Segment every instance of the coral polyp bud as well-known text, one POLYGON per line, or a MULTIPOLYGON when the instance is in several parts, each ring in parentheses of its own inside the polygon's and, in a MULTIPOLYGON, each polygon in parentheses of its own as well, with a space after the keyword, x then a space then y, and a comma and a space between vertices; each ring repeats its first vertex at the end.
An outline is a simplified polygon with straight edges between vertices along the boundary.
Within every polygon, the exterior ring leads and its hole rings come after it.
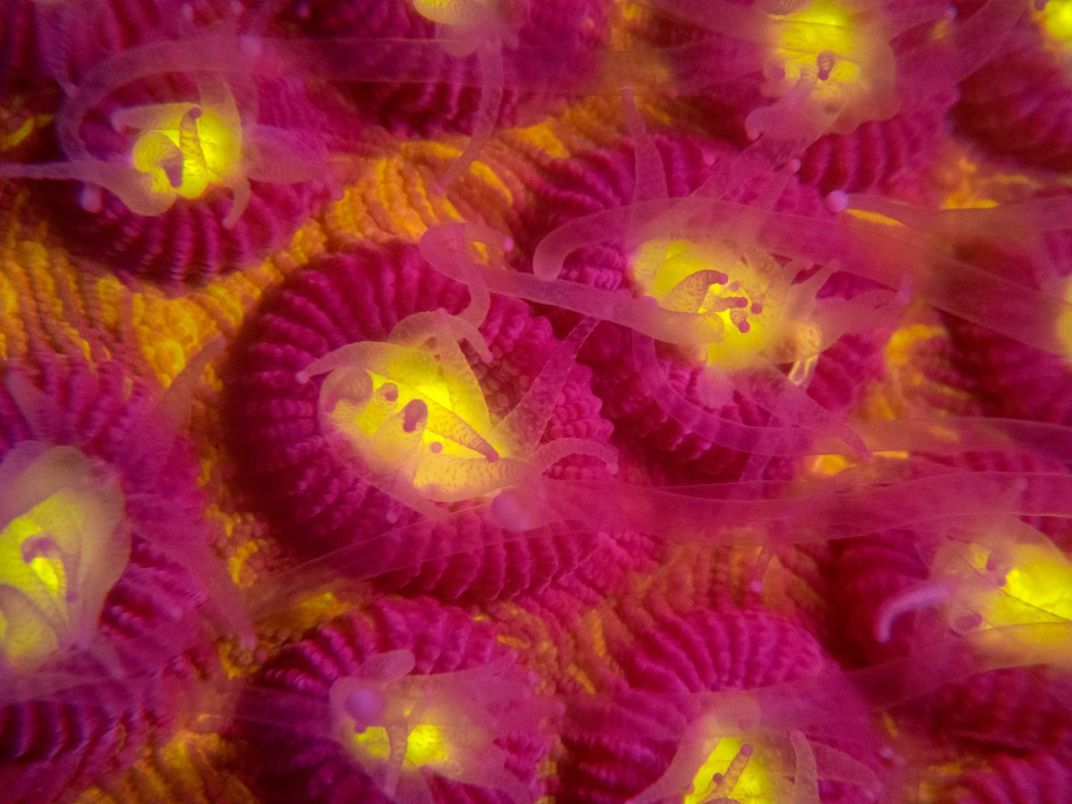
POLYGON ((0 467, 0 637, 0 663, 22 672, 33 670, 64 648, 88 648, 95 640, 104 598, 123 572, 130 557, 131 541, 123 519, 124 498, 116 476, 75 449, 27 442, 8 453, 0 467))
POLYGON ((136 116, 130 108, 113 118, 113 125, 140 129, 131 153, 131 161, 135 169, 149 176, 153 192, 193 199, 201 197, 214 185, 226 186, 237 179, 241 171, 242 155, 242 138, 240 121, 225 110, 193 104, 166 104, 161 106, 141 108, 136 116))

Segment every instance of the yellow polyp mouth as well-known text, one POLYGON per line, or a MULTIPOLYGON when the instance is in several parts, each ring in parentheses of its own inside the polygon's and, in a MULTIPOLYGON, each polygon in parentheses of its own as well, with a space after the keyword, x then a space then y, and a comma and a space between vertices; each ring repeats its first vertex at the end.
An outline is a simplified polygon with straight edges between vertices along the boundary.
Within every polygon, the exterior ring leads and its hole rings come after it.
POLYGON ((1044 615, 1051 615, 1061 620, 1072 619, 1072 564, 1039 548, 1024 546, 1015 553, 1017 563, 1007 574, 1004 588, 1007 595, 1027 607, 1044 615))
POLYGON ((668 310, 718 318, 722 324, 722 338, 704 346, 703 360, 710 366, 732 370, 755 365, 784 334, 778 320, 778 304, 771 298, 769 278, 743 260, 729 253, 720 253, 717 248, 688 241, 659 239, 643 243, 632 262, 632 275, 639 288, 668 310), (726 281, 719 283, 701 272, 720 272, 726 281))
MULTIPOLYGON (((968 578, 972 581, 958 595, 959 604, 950 613, 956 626, 958 620, 970 630, 987 630, 1047 623, 1061 623, 1072 620, 1072 564, 1057 548, 1040 544, 1016 544, 1001 550, 993 550, 978 544, 970 544, 939 554, 939 564, 954 577, 968 578)), ((1037 643, 1036 648, 1060 647, 1037 643)), ((1038 638, 1044 638, 1051 632, 1041 631, 1038 638)))
POLYGON ((228 184, 241 170, 242 154, 242 127, 211 107, 191 103, 165 105, 138 137, 133 147, 131 157, 134 168, 150 177, 150 192, 159 195, 196 199, 202 197, 211 186, 228 184))
MULTIPOLYGON (((444 765, 452 758, 449 743, 442 729, 435 724, 423 723, 414 726, 407 734, 403 768, 411 770, 426 766, 434 767, 444 765)), ((372 759, 387 761, 391 755, 390 741, 386 729, 380 726, 372 726, 353 735, 353 743, 358 752, 372 759)))
POLYGON ((5 524, 0 534, 0 663, 20 671, 33 671, 59 649, 87 642, 95 631, 104 596, 120 576, 129 556, 129 536, 118 527, 122 509, 122 498, 112 480, 93 475, 91 463, 71 448, 55 448, 44 453, 24 470, 24 476, 6 480, 13 499, 43 482, 71 481, 72 487, 58 489, 5 524))
POLYGON ((116 478, 103 465, 95 464, 77 449, 25 442, 15 447, 0 464, 0 484, 9 502, 19 501, 15 516, 0 522, 0 666, 31 673, 61 649, 87 646, 95 637, 105 596, 119 578, 129 559, 130 537, 122 522, 124 500, 116 478))
POLYGON ((1044 8, 1034 12, 1036 20, 1049 42, 1060 50, 1067 52, 1072 48, 1072 0, 1048 0, 1044 8))
POLYGON ((790 14, 773 16, 769 59, 773 74, 781 71, 781 77, 772 74, 772 83, 768 88, 776 96, 784 95, 803 79, 813 81, 812 97, 821 102, 843 103, 851 93, 865 93, 868 88, 862 55, 870 43, 862 41, 864 35, 853 23, 852 17, 840 4, 826 0, 815 0, 803 8, 790 14))
POLYGON ((480 496, 492 487, 503 465, 498 461, 510 452, 497 436, 480 384, 458 345, 448 341, 438 346, 405 347, 387 342, 365 344, 370 364, 349 366, 331 376, 324 388, 335 387, 324 410, 333 428, 373 474, 399 492, 415 491, 422 498, 445 503, 480 496))
POLYGON ((745 744, 740 738, 721 738, 694 776, 690 790, 682 799, 683 804, 703 804, 709 800, 730 797, 742 804, 775 804, 775 784, 771 774, 762 758, 756 753, 746 756, 740 756, 745 744), (742 764, 743 768, 735 780, 727 772, 732 767, 737 770, 742 764), (720 782, 714 781, 716 774, 720 775, 720 782))
POLYGON ((39 555, 27 561, 25 551, 32 539, 48 537, 42 522, 75 506, 77 511, 78 500, 66 492, 59 492, 10 522, 0 534, 0 586, 20 595, 21 603, 0 608, 0 642, 3 658, 14 667, 31 668, 59 648, 70 627, 70 613, 67 598, 67 573, 62 561, 52 556, 39 555), (34 610, 47 613, 48 624, 30 613, 34 610))
MULTIPOLYGON (((468 400, 455 400, 452 396, 450 383, 441 369, 438 374, 412 377, 407 381, 389 377, 373 372, 368 372, 373 384, 373 393, 382 399, 386 396, 395 397, 392 403, 386 405, 341 403, 343 409, 336 409, 341 419, 346 420, 368 437, 373 437, 389 419, 414 401, 432 402, 452 413, 462 416, 468 400)), ((425 426, 421 433, 421 441, 428 453, 477 460, 485 459, 482 454, 456 441, 447 434, 437 432, 430 426, 425 426)), ((480 432, 481 436, 490 441, 490 433, 480 432)))

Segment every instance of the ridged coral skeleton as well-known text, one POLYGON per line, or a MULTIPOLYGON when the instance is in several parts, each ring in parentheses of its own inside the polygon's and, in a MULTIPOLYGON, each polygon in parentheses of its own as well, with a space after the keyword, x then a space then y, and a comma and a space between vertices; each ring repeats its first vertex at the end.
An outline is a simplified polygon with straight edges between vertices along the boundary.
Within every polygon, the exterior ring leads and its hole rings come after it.
POLYGON ((0 798, 13 801, 354 802, 1064 802, 1072 793, 1072 430, 1072 114, 1072 2, 1054 0, 0 0, 0 798))

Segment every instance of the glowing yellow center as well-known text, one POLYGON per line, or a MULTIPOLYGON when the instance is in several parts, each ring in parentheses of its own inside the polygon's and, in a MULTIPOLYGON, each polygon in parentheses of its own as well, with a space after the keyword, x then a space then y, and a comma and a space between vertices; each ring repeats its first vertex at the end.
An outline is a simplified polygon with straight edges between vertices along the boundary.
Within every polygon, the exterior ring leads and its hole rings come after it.
POLYGON ((1066 51, 1072 46, 1072 0, 1049 0, 1043 10, 1034 12, 1038 23, 1051 43, 1066 51))
POLYGON ((859 51, 862 44, 858 39, 858 31, 853 28, 851 17, 838 3, 827 0, 815 0, 799 10, 787 15, 774 17, 775 23, 771 56, 774 64, 780 66, 784 75, 781 93, 787 91, 802 78, 814 79, 816 83, 813 92, 821 100, 841 100, 848 86, 863 85, 865 76, 859 51))
MULTIPOLYGON (((34 537, 48 536, 43 523, 68 509, 77 510, 78 501, 68 492, 59 492, 9 523, 0 535, 0 584, 22 594, 24 603, 47 612, 67 629, 70 619, 66 596, 67 576, 63 563, 53 556, 39 555, 27 560, 26 551, 34 537)), ((6 659, 13 664, 31 664, 59 648, 61 635, 10 609, 0 613, 4 640, 3 652, 6 659)))
MULTIPOLYGON (((979 595, 979 602, 983 605, 980 612, 987 624, 995 627, 1072 619, 1072 564, 1056 550, 1029 544, 1021 544, 1011 548, 1011 567, 1006 574, 1003 586, 979 595)), ((973 563, 977 568, 985 567, 990 557, 987 552, 976 547, 973 563)))
POLYGON ((417 491, 421 498, 446 502, 480 496, 492 488, 499 457, 509 457, 493 426, 481 386, 459 345, 446 337, 436 346, 435 341, 416 347, 384 342, 363 342, 353 364, 342 364, 329 378, 320 397, 331 426, 364 462, 366 469, 395 494, 417 491))
POLYGON ((37 498, 29 509, 5 523, 0 534, 0 662, 22 671, 33 670, 56 651, 73 644, 83 645, 94 636, 104 598, 121 574, 129 556, 129 535, 119 525, 124 502, 114 479, 94 470, 93 464, 77 450, 61 447, 44 451, 27 464, 22 461, 32 450, 14 450, 0 467, 0 486, 10 501, 21 500, 20 507, 37 498))
POLYGON ((75 493, 65 490, 54 494, 8 524, 0 534, 0 588, 15 593, 0 610, 0 652, 10 664, 23 667, 32 666, 62 646, 72 635, 75 626, 72 605, 77 603, 77 597, 70 594, 74 578, 69 578, 63 555, 51 546, 51 529, 56 521, 73 522, 75 528, 83 527, 90 516, 85 504, 75 493))
MULTIPOLYGON (((450 758, 449 745, 441 728, 432 724, 418 724, 411 729, 407 735, 404 762, 404 767, 410 769, 426 766, 435 766, 445 764, 450 758)), ((390 742, 385 728, 378 726, 372 726, 354 735, 353 740, 358 751, 373 759, 386 760, 391 756, 390 742)))
MULTIPOLYGON (((413 401, 423 402, 433 411, 433 405, 464 420, 486 438, 489 434, 485 422, 467 420, 465 415, 477 400, 458 398, 458 389, 464 387, 458 378, 450 377, 442 365, 433 373, 394 372, 390 377, 374 372, 367 372, 373 383, 373 396, 370 401, 356 404, 345 400, 338 403, 332 418, 347 423, 369 438, 374 437, 392 418, 396 417, 413 401)), ((437 432, 436 422, 438 418, 433 413, 420 435, 424 456, 446 455, 469 459, 483 459, 481 454, 453 437, 444 426, 444 432, 437 432)))
POLYGON ((722 738, 694 776, 690 791, 683 797, 683 804, 702 804, 714 797, 722 798, 731 797, 742 804, 774 804, 775 784, 767 767, 757 755, 747 757, 739 756, 743 743, 739 738, 722 738), (732 780, 731 767, 738 769, 746 761, 737 778, 732 780), (716 773, 720 775, 721 787, 714 781, 716 773))
POLYGON ((781 329, 775 322, 776 310, 771 311, 770 280, 742 260, 720 252, 715 248, 678 240, 652 240, 642 245, 632 263, 633 278, 640 288, 668 310, 718 317, 723 325, 723 337, 705 347, 705 360, 709 365, 730 369, 742 368, 754 364, 759 354, 769 349, 782 334, 781 329), (720 285, 711 274, 706 272, 723 272, 727 280, 720 285))
POLYGON ((242 156, 241 128, 236 122, 228 120, 216 109, 195 104, 171 104, 160 107, 155 117, 142 131, 135 143, 132 152, 133 167, 150 177, 151 191, 156 194, 194 199, 201 197, 211 186, 226 183, 240 171, 242 156))
MULTIPOLYGON (((949 613, 953 624, 966 629, 988 631, 1010 627, 1066 622, 1072 618, 1072 564, 1057 548, 1041 544, 1015 544, 1004 550, 994 552, 977 543, 953 548, 939 553, 937 561, 940 568, 954 577, 968 580, 964 587, 958 587, 957 604, 949 613)), ((1066 633, 1043 630, 1031 632, 1032 647, 1047 650, 1055 650, 1062 655, 1067 653, 1066 633)))

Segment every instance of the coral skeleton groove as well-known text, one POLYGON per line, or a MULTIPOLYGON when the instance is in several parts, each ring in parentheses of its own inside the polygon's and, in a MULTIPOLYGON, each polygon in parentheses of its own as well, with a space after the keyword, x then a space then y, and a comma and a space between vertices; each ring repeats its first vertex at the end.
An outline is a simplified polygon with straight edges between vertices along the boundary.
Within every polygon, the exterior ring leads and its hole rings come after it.
POLYGON ((0 799, 20 803, 95 801, 266 804, 665 804, 1028 803, 1072 800, 1072 1, 1046 0, 0 0, 0 799))

